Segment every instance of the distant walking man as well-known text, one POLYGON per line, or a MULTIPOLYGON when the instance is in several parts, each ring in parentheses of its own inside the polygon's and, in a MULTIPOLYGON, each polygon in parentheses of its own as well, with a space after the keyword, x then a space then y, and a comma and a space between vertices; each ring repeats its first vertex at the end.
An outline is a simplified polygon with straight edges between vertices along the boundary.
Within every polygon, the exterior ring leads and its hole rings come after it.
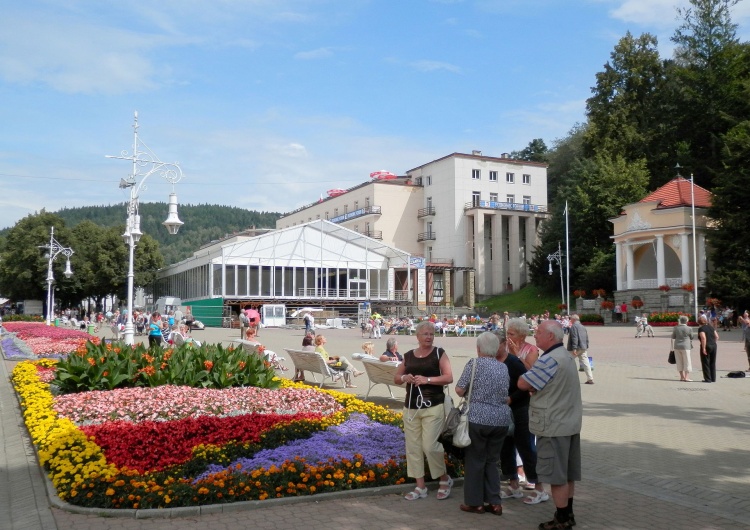
POLYGON ((538 525, 541 530, 554 530, 570 528, 576 524, 573 512, 574 483, 581 480, 581 459, 580 436, 582 424, 582 407, 580 385, 575 361, 562 345, 564 333, 560 324, 553 320, 542 321, 535 335, 536 344, 543 352, 532 368, 518 379, 518 389, 532 392, 529 407, 529 421, 530 431, 537 436, 537 473, 539 481, 550 484, 552 496, 557 508, 553 520, 538 525))
POLYGON ((587 352, 589 345, 588 333, 585 327, 581 324, 579 315, 575 314, 570 317, 571 323, 568 335, 567 350, 572 352, 573 356, 577 358, 579 362, 583 367, 587 379, 586 384, 594 384, 593 375, 587 352))

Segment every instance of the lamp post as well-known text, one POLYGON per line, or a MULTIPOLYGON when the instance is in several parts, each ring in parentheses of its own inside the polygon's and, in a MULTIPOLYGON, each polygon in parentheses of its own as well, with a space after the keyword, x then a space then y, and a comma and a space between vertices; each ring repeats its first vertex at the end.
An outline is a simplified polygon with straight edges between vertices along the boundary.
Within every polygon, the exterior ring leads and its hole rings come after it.
MULTIPOLYGON (((139 195, 147 179, 154 174, 158 174, 174 186, 178 182, 183 178, 182 170, 177 163, 166 163, 161 161, 155 153, 138 138, 138 115, 137 110, 134 115, 134 138, 132 155, 123 150, 120 156, 105 156, 109 158, 132 161, 132 174, 126 179, 121 179, 119 186, 122 189, 130 188, 130 195, 127 211, 126 227, 122 237, 129 246, 129 261, 127 295, 128 299, 128 313, 123 335, 125 344, 134 345, 133 306, 134 276, 134 250, 142 235, 140 228, 140 216, 138 212, 139 195)), ((177 197, 173 190, 169 195, 168 212, 168 217, 162 224, 167 228, 170 234, 175 235, 183 223, 179 218, 177 212, 177 197)))
MULTIPOLYGON (((692 171, 690 175, 691 203, 692 235, 693 243, 692 253, 693 263, 693 294, 694 298, 693 302, 694 306, 694 316, 696 323, 698 320, 698 278, 697 255, 697 241, 696 222, 695 209, 694 186, 694 177, 692 171)), ((680 172, 681 167, 678 162, 675 167, 677 171, 677 176, 681 177, 680 172)))
MULTIPOLYGON (((560 269, 561 294, 562 300, 562 305, 565 305, 565 292, 563 279, 562 260, 562 256, 560 242, 558 242, 558 250, 554 253, 547 256, 549 264, 548 274, 553 275, 552 262, 555 261, 560 269)), ((569 306, 568 311, 569 313, 569 306)))
POLYGON ((71 277, 73 273, 71 268, 70 257, 74 252, 71 248, 62 246, 54 237, 54 226, 51 227, 50 241, 48 245, 44 245, 39 247, 47 250, 48 263, 47 284, 47 310, 46 323, 49 327, 52 319, 53 301, 52 286, 54 282, 53 263, 56 258, 59 254, 64 254, 67 259, 64 274, 67 278, 71 277))

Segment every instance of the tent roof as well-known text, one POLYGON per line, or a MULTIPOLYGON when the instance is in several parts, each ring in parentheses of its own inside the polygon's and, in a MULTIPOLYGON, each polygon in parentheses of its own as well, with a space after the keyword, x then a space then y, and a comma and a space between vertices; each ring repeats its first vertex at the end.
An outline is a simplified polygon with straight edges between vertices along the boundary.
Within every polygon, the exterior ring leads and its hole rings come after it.
POLYGON ((228 244, 222 246, 222 255, 225 262, 286 266, 314 266, 362 268, 408 267, 410 254, 337 224, 321 219, 228 244))

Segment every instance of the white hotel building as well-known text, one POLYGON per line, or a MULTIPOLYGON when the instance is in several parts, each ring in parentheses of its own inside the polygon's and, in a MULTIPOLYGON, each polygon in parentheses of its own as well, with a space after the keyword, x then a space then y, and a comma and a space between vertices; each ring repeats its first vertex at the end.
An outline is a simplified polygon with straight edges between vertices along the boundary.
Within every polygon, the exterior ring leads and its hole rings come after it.
POLYGON ((407 171, 405 175, 392 180, 375 180, 350 188, 343 194, 314 203, 287 214, 277 221, 277 229, 284 229, 322 219, 338 224, 419 258, 412 259, 415 269, 405 267, 395 271, 395 289, 400 290, 415 288, 414 305, 462 305, 473 307, 476 300, 520 288, 529 281, 528 265, 538 244, 538 228, 547 217, 547 164, 509 159, 507 155, 488 157, 475 150, 470 154, 454 153, 407 171))

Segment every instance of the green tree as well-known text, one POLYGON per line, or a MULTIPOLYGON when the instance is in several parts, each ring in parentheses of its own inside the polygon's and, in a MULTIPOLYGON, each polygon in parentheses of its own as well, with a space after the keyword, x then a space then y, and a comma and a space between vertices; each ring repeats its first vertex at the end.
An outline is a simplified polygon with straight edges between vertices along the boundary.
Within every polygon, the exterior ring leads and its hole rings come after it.
POLYGON ((694 175, 696 183, 709 189, 713 188, 713 179, 723 170, 722 157, 723 142, 721 138, 735 125, 747 117, 746 95, 741 88, 747 81, 747 72, 744 57, 747 52, 746 47, 741 46, 736 36, 737 25, 731 21, 731 9, 739 0, 690 0, 690 7, 677 10, 683 21, 671 39, 676 45, 674 74, 679 90, 679 97, 675 102, 676 137, 689 147, 691 160, 681 165, 689 166, 694 175))
POLYGON ((733 170, 717 177, 709 216, 715 221, 715 228, 709 236, 712 261, 715 267, 708 275, 707 286, 711 294, 728 303, 732 303, 738 309, 746 307, 750 304, 750 233, 747 228, 749 224, 747 206, 750 199, 750 120, 737 124, 724 138, 724 160, 733 170))
POLYGON ((547 154, 549 150, 542 138, 538 138, 531 141, 528 146, 520 151, 514 151, 509 155, 514 159, 543 163, 547 162, 547 154))
POLYGON ((542 245, 531 265, 532 279, 535 284, 547 288, 551 287, 551 281, 548 277, 546 255, 557 250, 557 242, 561 241, 565 249, 565 221, 564 208, 567 201, 568 215, 571 285, 583 285, 583 280, 601 282, 608 278, 607 284, 589 285, 589 289, 602 288, 612 291, 614 284, 614 264, 611 237, 612 231, 609 219, 616 217, 624 205, 639 200, 645 195, 648 176, 645 161, 627 162, 622 156, 610 157, 600 154, 594 157, 575 161, 565 178, 565 185, 560 188, 557 199, 553 207, 553 215, 542 232, 542 245))
MULTIPOLYGON (((71 232, 60 217, 42 210, 39 214, 26 216, 14 226, 3 240, 0 250, 0 293, 13 300, 35 299, 46 300, 47 294, 47 276, 49 260, 45 255, 45 250, 39 247, 49 244, 51 227, 55 227, 54 238, 64 247, 70 247, 77 253, 78 249, 73 245, 74 239, 71 232)), ((67 262, 61 253, 53 263, 53 273, 55 281, 55 297, 63 306, 77 302, 78 286, 76 277, 66 278, 63 273, 67 262)), ((78 257, 75 253, 70 260, 74 273, 78 266, 78 257)))

